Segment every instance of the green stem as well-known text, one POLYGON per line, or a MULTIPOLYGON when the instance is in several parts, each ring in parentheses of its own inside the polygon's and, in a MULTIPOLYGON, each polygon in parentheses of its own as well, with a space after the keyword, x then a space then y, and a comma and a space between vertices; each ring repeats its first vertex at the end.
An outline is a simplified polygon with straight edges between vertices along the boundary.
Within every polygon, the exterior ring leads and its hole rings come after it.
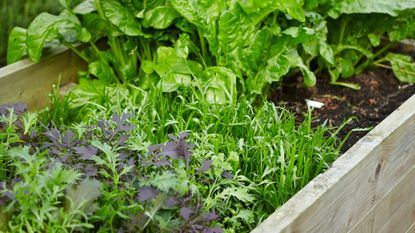
POLYGON ((76 54, 82 59, 86 62, 89 63, 89 59, 84 55, 77 49, 74 46, 67 42, 63 41, 62 40, 62 44, 68 48, 76 54))

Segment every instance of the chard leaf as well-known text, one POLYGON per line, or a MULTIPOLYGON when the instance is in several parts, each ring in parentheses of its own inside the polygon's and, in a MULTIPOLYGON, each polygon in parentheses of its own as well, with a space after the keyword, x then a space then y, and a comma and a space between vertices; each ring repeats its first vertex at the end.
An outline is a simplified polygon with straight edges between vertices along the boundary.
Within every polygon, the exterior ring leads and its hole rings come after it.
MULTIPOLYGON (((233 9, 225 11, 221 14, 218 24, 218 36, 217 36, 219 44, 219 54, 222 54, 226 56, 235 49, 240 47, 244 47, 249 42, 248 38, 255 33, 255 28, 251 21, 243 15, 239 7, 234 7, 233 9)), ((228 63, 226 62, 218 65, 224 65, 228 63)), ((226 59, 230 59, 227 56, 226 59)))
POLYGON ((343 14, 362 14, 377 13, 388 14, 392 16, 397 16, 401 11, 410 10, 415 8, 415 1, 411 0, 392 0, 394 1, 386 0, 346 0, 344 1, 340 1, 327 13, 333 18, 337 18, 343 14))
POLYGON ((164 29, 170 26, 179 15, 175 9, 169 6, 159 6, 155 8, 145 12, 143 22, 143 26, 146 27, 152 27, 156 29, 164 29))
POLYGON ((303 74, 304 80, 305 85, 310 86, 311 86, 315 85, 316 81, 316 78, 314 74, 304 63, 302 59, 298 54, 297 50, 294 49, 290 49, 288 54, 288 58, 290 62, 291 68, 295 68, 295 67, 299 68, 302 74, 303 74))
POLYGON ((407 82, 414 83, 415 81, 415 64, 410 56, 400 54, 390 53, 384 58, 391 63, 392 67, 392 69, 397 78, 402 82, 407 82))
POLYGON ((115 74, 113 70, 106 62, 100 61, 97 61, 93 62, 88 65, 88 69, 89 73, 93 75, 98 78, 104 82, 110 82, 116 78, 115 74))
POLYGON ((96 9, 95 5, 94 0, 84 0, 84 1, 74 7, 72 11, 77 14, 81 14, 82 15, 94 12, 96 9))
POLYGON ((45 44, 56 38, 59 35, 57 25, 62 22, 62 18, 58 16, 52 15, 48 13, 42 13, 36 17, 29 26, 27 30, 27 41, 28 55, 33 61, 38 62, 42 54, 42 50, 45 44))
POLYGON ((192 24, 197 27, 199 33, 207 39, 209 45, 209 49, 213 55, 218 55, 219 47, 219 43, 217 37, 217 22, 219 18, 221 13, 225 10, 225 1, 213 1, 207 0, 199 1, 191 0, 193 1, 183 0, 170 0, 170 2, 177 12, 192 24))
POLYGON ((285 48, 281 50, 276 54, 268 59, 266 66, 262 69, 254 76, 249 77, 246 81, 247 88, 252 93, 261 94, 263 89, 265 85, 274 82, 278 82, 282 76, 286 75, 289 71, 291 67, 290 61, 288 57, 288 50, 285 48))
POLYGON ((202 81, 202 92, 206 100, 211 103, 225 104, 226 103, 234 103, 237 97, 236 82, 236 76, 233 71, 225 67, 210 67, 201 73, 200 78, 202 81))
POLYGON ((152 66, 152 67, 161 78, 160 83, 161 87, 164 92, 171 92, 176 90, 180 86, 189 86, 191 83, 191 79, 192 75, 200 72, 202 68, 197 62, 192 61, 188 61, 183 58, 178 56, 174 48, 162 46, 157 49, 156 64, 152 66))
POLYGON ((26 55, 27 55, 26 34, 27 30, 23 28, 19 27, 14 27, 9 35, 7 53, 7 64, 10 64, 16 62, 20 60, 26 55))
POLYGON ((133 13, 119 2, 115 0, 106 0, 101 2, 101 6, 104 14, 106 18, 122 32, 129 36, 135 36, 144 35, 141 29, 140 25, 136 20, 133 13))
POLYGON ((334 65, 335 63, 334 57, 334 53, 332 49, 329 44, 328 44, 324 41, 323 40, 319 40, 319 52, 322 57, 331 65, 334 65))

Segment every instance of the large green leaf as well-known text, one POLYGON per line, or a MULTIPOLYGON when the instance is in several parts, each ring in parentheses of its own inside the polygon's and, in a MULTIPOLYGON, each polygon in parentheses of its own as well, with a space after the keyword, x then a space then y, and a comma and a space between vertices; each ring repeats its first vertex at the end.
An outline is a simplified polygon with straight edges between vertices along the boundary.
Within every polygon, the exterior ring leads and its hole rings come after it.
POLYGON ((191 61, 178 56, 175 48, 161 46, 157 50, 157 54, 155 63, 152 67, 160 77, 160 81, 159 85, 161 85, 163 92, 170 92, 175 91, 181 86, 188 86, 191 84, 192 76, 200 72, 202 68, 197 62, 191 61))
POLYGON ((54 39, 58 36, 58 30, 57 25, 64 20, 61 17, 49 14, 50 13, 42 13, 34 19, 28 28, 27 33, 27 38, 26 40, 28 52, 29 57, 34 61, 39 61, 42 54, 42 50, 45 44, 50 41, 54 39))
POLYGON ((84 0, 84 1, 74 7, 72 10, 74 13, 83 15, 86 14, 91 13, 95 11, 96 11, 96 9, 95 5, 94 0, 84 0))
POLYGON ((115 0, 104 0, 100 2, 104 14, 106 18, 122 32, 129 36, 133 36, 144 35, 141 29, 140 24, 136 20, 134 15, 129 9, 124 6, 119 2, 115 0))
POLYGON ((100 61, 96 61, 94 62, 93 62, 88 65, 88 69, 90 73, 104 82, 109 83, 116 79, 116 78, 115 74, 113 70, 106 62, 100 61))
POLYGON ((396 77, 402 82, 406 82, 415 83, 415 64, 410 56, 400 54, 390 53, 384 58, 391 63, 392 67, 392 69, 396 77))
POLYGON ((220 67, 216 66, 214 67, 210 67, 205 70, 200 76, 202 92, 206 100, 211 103, 225 104, 226 103, 235 103, 237 96, 236 82, 237 78, 233 71, 225 67, 220 67))
POLYGON ((158 29, 164 29, 170 26, 179 15, 175 9, 169 6, 159 6, 155 8, 145 12, 143 22, 143 26, 146 27, 152 27, 158 29))
POLYGON ((338 18, 342 14, 360 14, 379 13, 388 14, 392 16, 396 16, 402 11, 408 10, 415 9, 415 0, 344 0, 339 2, 329 11, 329 15, 334 18, 338 18))
POLYGON ((10 64, 20 60, 21 59, 26 55, 27 55, 26 34, 27 30, 23 28, 18 27, 14 27, 9 36, 7 54, 7 64, 10 64))
POLYGON ((265 85, 274 82, 278 82, 282 76, 286 75, 289 71, 291 67, 291 64, 288 55, 288 51, 285 47, 275 55, 268 59, 266 66, 262 69, 254 76, 248 77, 246 84, 248 90, 252 93, 261 94, 263 89, 265 85))

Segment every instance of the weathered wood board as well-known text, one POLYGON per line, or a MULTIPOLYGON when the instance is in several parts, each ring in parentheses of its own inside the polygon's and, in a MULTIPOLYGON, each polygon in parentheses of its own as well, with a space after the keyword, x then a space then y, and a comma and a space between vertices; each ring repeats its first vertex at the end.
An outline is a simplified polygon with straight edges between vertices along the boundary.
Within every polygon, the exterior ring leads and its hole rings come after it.
POLYGON ((46 52, 45 57, 40 63, 34 63, 27 59, 23 60, 2 68, 0 68, 0 104, 18 102, 25 102, 28 106, 29 109, 37 109, 41 107, 44 107, 48 99, 48 96, 52 89, 52 85, 57 83, 60 77, 60 84, 63 85, 76 79, 78 71, 85 68, 86 64, 76 55, 65 48, 61 47, 46 52))
POLYGON ((415 95, 411 98, 338 159, 331 168, 317 177, 255 229, 252 233, 291 232, 391 232, 395 233, 413 231, 415 219, 415 95))

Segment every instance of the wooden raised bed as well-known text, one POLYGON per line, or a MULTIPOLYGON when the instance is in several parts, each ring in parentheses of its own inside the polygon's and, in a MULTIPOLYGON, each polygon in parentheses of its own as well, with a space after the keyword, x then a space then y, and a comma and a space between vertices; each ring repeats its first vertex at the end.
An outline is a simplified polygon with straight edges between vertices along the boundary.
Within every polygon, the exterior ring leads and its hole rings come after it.
MULTIPOLYGON (((293 232, 399 232, 415 233, 415 94, 399 108, 344 154, 324 173, 318 176, 255 229, 252 233, 293 232)), ((0 104, 21 101, 26 102, 31 110, 45 105, 51 86, 61 77, 60 85, 63 85, 75 79, 78 71, 86 66, 82 61, 69 51, 60 48, 52 51, 48 57, 41 62, 37 64, 24 60, 0 69, 0 104)))
POLYGON ((86 64, 75 54, 63 47, 59 47, 45 52, 45 57, 40 63, 34 63, 27 59, 23 60, 2 68, 0 68, 0 104, 18 102, 25 102, 28 106, 29 109, 38 109, 45 106, 48 99, 48 96, 52 89, 52 84, 57 84, 60 78, 60 84, 63 85, 76 80, 78 71, 85 68, 86 64))

